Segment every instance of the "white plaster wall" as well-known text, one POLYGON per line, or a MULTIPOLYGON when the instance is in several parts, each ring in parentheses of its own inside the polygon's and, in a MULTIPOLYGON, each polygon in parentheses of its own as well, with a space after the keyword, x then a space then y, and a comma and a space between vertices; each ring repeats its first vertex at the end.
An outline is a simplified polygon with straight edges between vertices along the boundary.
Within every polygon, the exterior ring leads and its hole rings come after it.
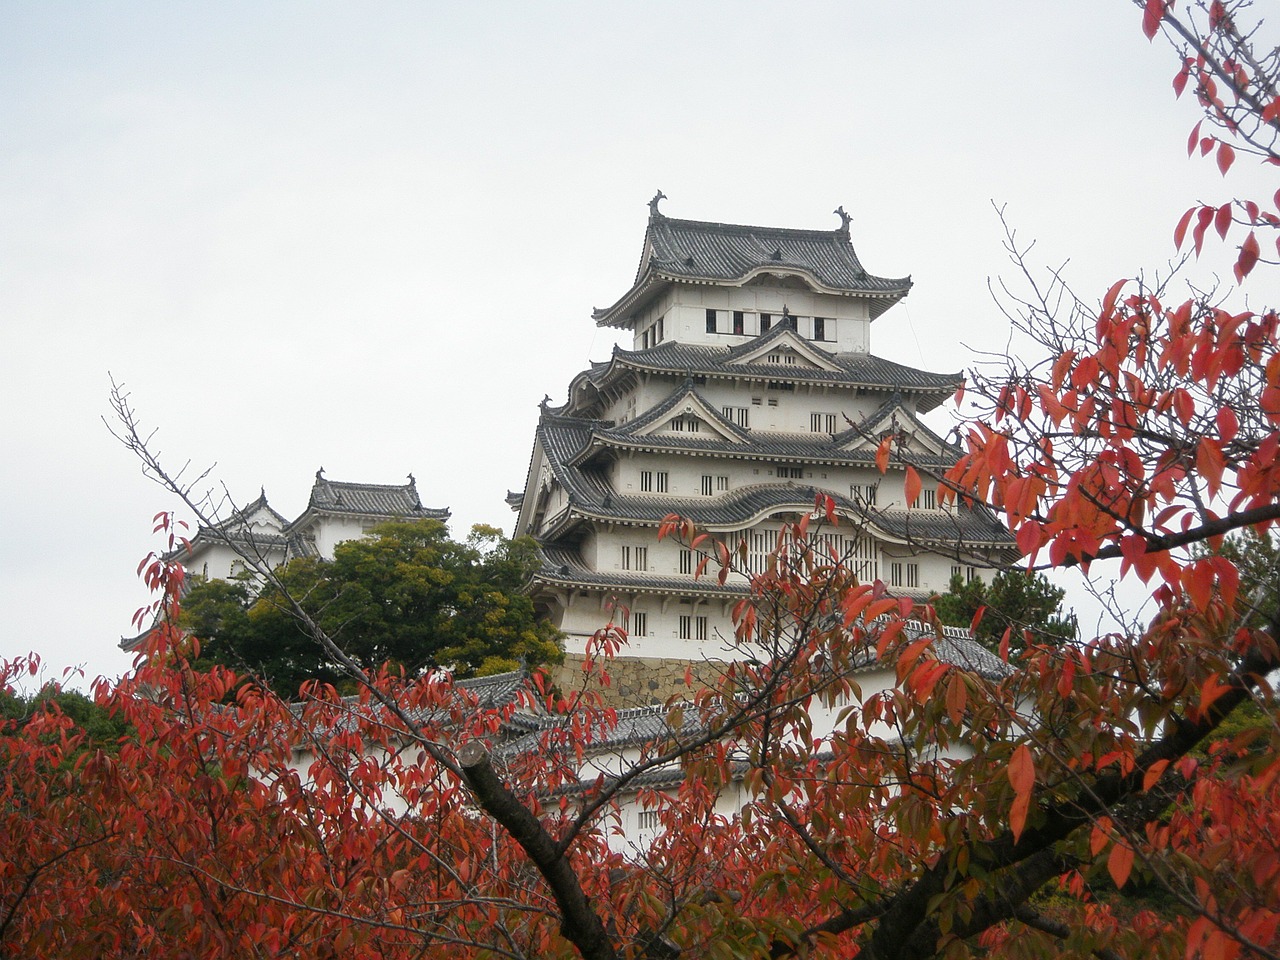
MULTIPOLYGON (((178 560, 189 573, 209 579, 229 580, 246 570, 244 562, 231 546, 221 543, 206 542, 201 544, 188 556, 179 556, 178 560)), ((284 550, 279 548, 259 548, 269 567, 273 567, 284 561, 284 550)), ((269 534, 275 532, 269 529, 258 532, 269 534)))
POLYGON ((785 310, 798 319, 798 332, 810 340, 813 335, 812 316, 827 317, 827 328, 822 346, 831 352, 866 352, 870 349, 868 301, 862 298, 835 296, 793 287, 764 284, 739 287, 724 287, 705 285, 678 285, 637 316, 633 345, 637 350, 643 346, 643 332, 649 329, 660 314, 664 319, 664 340, 713 345, 738 345, 760 334, 760 314, 771 314, 775 326, 785 310), (709 333, 706 327, 706 309, 724 311, 715 334, 709 333), (736 335, 732 332, 732 311, 744 312, 743 335, 736 335))
POLYGON ((315 543, 321 557, 328 559, 333 558, 335 546, 344 541, 358 539, 364 536, 372 526, 376 525, 376 521, 362 521, 350 518, 336 517, 320 517, 312 528, 315 538, 315 543))

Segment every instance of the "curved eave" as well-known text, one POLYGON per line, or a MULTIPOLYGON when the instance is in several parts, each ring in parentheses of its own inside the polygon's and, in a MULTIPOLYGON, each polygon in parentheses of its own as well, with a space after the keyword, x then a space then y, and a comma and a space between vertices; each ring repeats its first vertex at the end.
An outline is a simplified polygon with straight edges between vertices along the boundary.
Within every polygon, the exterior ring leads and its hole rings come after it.
POLYGON ((761 364, 743 365, 736 370, 723 369, 715 370, 707 368, 679 369, 635 361, 635 352, 620 352, 611 359, 611 369, 600 378, 602 383, 613 377, 613 367, 621 367, 642 373, 684 377, 691 374, 712 379, 768 382, 781 381, 826 386, 843 386, 880 392, 938 398, 939 403, 954 393, 963 380, 963 375, 958 373, 945 383, 934 386, 894 384, 852 379, 852 375, 845 374, 846 379, 827 377, 805 377, 805 368, 794 366, 780 366, 770 369, 761 364))
MULTIPOLYGON (((813 500, 796 498, 763 505, 735 514, 729 519, 705 519, 705 510, 716 505, 688 502, 664 504, 660 517, 657 510, 647 516, 628 515, 593 504, 570 503, 539 536, 546 541, 560 540, 579 526, 598 524, 612 526, 658 528, 668 515, 674 514, 691 519, 703 530, 715 534, 733 533, 750 528, 780 514, 810 514, 813 510, 813 500)), ((913 511, 903 510, 873 514, 865 513, 850 505, 837 505, 837 515, 850 525, 844 529, 862 530, 882 542, 904 547, 942 548, 947 555, 954 552, 986 561, 1013 562, 1019 556, 1010 536, 977 537, 957 525, 954 531, 931 531, 922 528, 929 519, 937 520, 939 516, 921 511, 918 527, 911 522, 913 511)))
MULTIPOLYGON (((569 467, 580 467, 589 462, 602 451, 617 450, 632 453, 652 453, 662 455, 697 455, 719 459, 753 461, 784 459, 790 462, 831 466, 872 466, 875 462, 875 449, 825 453, 821 452, 803 453, 790 449, 783 451, 771 451, 755 444, 732 445, 726 442, 720 447, 711 443, 682 445, 670 444, 667 437, 638 437, 627 439, 596 433, 585 447, 565 463, 569 467)), ((913 456, 912 464, 950 468, 958 456, 933 455, 913 456)))
POLYGON ((614 576, 607 582, 585 577, 577 577, 572 573, 560 574, 544 569, 533 575, 532 582, 534 590, 540 584, 557 589, 610 594, 640 594, 670 597, 674 595, 685 596, 696 596, 717 599, 734 596, 746 596, 749 592, 749 585, 745 583, 727 583, 722 586, 711 578, 703 579, 676 580, 672 578, 655 578, 651 582, 639 577, 624 579, 614 576))
POLYGON ((423 520, 437 520, 445 523, 451 518, 451 508, 422 508, 420 512, 394 513, 377 513, 334 507, 310 505, 303 515, 286 527, 285 534, 290 533, 310 520, 322 517, 335 517, 382 522, 393 522, 423 520))

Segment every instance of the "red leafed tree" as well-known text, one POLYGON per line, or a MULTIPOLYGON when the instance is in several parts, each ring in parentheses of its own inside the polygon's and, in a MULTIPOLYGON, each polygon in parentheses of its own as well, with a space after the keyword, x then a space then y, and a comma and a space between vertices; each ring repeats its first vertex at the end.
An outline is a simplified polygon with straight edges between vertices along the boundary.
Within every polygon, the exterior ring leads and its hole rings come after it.
MULTIPOLYGON (((979 409, 957 466, 938 481, 943 499, 980 502, 1004 515, 1030 565, 1073 566, 1116 560, 1123 576, 1148 584, 1156 609, 1148 624, 1079 644, 1027 647, 1007 662, 959 658, 927 609, 857 577, 812 534, 825 523, 858 523, 820 496, 813 515, 789 524, 734 613, 743 656, 690 702, 674 704, 609 767, 586 763, 623 721, 581 691, 549 691, 534 677, 523 699, 492 706, 451 682, 366 674, 297 606, 297 619, 331 659, 364 685, 355 699, 318 687, 292 706, 225 671, 191 670, 189 641, 162 623, 135 678, 94 695, 132 729, 115 750, 96 749, 54 706, 5 725, 0 750, 0 950, 15 955, 103 956, 656 957, 744 956, 1217 958, 1280 957, 1280 711, 1265 676, 1280 665, 1279 626, 1250 615, 1277 574, 1243 580, 1231 559, 1205 550, 1236 529, 1266 529, 1280 517, 1280 321, 1273 310, 1232 310, 1226 297, 1179 297, 1130 279, 1065 315, 1034 290, 1014 311, 1037 357, 975 374, 968 395, 979 409), (623 857, 608 847, 620 805, 637 799, 662 826, 652 843, 623 857)), ((1245 156, 1277 162, 1277 64, 1237 22, 1245 5, 1212 3, 1182 15, 1160 2, 1139 3, 1148 35, 1164 29, 1187 48, 1175 87, 1198 95, 1206 116, 1192 142, 1226 173, 1245 156)), ((1180 243, 1239 237, 1238 279, 1255 283, 1279 224, 1277 199, 1196 206, 1175 232, 1180 243)), ((661 532, 694 545, 707 572, 728 575, 740 552, 671 517, 661 532)), ((156 476, 199 508, 190 488, 171 481, 146 445, 126 398, 116 393, 122 436, 156 476)), ((155 561, 143 567, 170 615, 180 593, 180 572, 155 561)), ((587 669, 602 674, 625 635, 606 626, 587 669)), ((922 486, 890 438, 876 460, 922 486)))

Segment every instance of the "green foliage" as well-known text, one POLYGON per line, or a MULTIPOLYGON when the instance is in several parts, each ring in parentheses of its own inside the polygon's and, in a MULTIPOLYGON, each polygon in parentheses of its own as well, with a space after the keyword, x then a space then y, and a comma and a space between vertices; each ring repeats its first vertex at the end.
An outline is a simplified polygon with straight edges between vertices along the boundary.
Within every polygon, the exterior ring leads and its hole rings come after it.
POLYGON ((111 752, 117 749, 120 740, 131 732, 128 723, 117 714, 105 708, 86 695, 77 691, 61 689, 56 683, 46 683, 35 695, 25 696, 0 688, 0 733, 10 733, 26 725, 39 715, 53 713, 69 719, 75 728, 86 735, 85 748, 98 748, 111 752))
POLYGON ((980 577, 964 582, 958 574, 952 577, 947 593, 935 598, 934 606, 943 624, 968 627, 980 608, 986 608, 974 637, 992 650, 998 650, 1005 630, 1010 628, 1009 648, 1013 653, 1026 647, 1024 631, 1031 630, 1032 642, 1056 644, 1076 639, 1077 624, 1074 614, 1064 614, 1060 608, 1066 591, 1054 585, 1042 574, 1030 574, 1021 570, 1012 569, 998 572, 989 584, 980 577))
MULTIPOLYGON (((494 528, 476 526, 463 544, 450 538, 443 523, 432 520, 381 524, 367 538, 339 543, 333 560, 297 558, 276 571, 281 586, 344 651, 368 670, 388 664, 415 675, 433 667, 452 668, 457 676, 483 675, 556 661, 561 657, 558 632, 537 618, 531 599, 520 590, 537 563, 536 549, 529 539, 507 540, 494 528)), ((253 598, 249 583, 215 581, 194 585, 184 601, 181 625, 201 640, 201 660, 251 671, 288 695, 310 678, 341 685, 346 678, 303 627, 279 588, 269 588, 253 598)))

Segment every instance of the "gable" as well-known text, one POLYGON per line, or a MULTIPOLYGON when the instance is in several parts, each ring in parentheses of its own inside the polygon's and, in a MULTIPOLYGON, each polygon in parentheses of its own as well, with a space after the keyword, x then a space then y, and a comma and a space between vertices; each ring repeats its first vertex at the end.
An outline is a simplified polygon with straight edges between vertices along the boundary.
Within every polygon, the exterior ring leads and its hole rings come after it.
POLYGON ((774 336, 765 337, 763 342, 743 351, 728 361, 729 365, 776 365, 783 367, 839 372, 843 370, 824 353, 804 339, 794 330, 784 329, 774 336))
POLYGON ((910 456, 939 456, 946 453, 946 443, 902 405, 895 404, 879 411, 865 422, 844 432, 837 440, 837 448, 849 452, 874 452, 886 434, 891 432, 899 434, 902 442, 895 448, 910 456))
POLYGON ((635 436, 671 437, 676 438, 725 440, 737 443, 742 442, 742 437, 727 423, 719 412, 710 407, 697 392, 689 390, 660 416, 636 430, 635 436))

